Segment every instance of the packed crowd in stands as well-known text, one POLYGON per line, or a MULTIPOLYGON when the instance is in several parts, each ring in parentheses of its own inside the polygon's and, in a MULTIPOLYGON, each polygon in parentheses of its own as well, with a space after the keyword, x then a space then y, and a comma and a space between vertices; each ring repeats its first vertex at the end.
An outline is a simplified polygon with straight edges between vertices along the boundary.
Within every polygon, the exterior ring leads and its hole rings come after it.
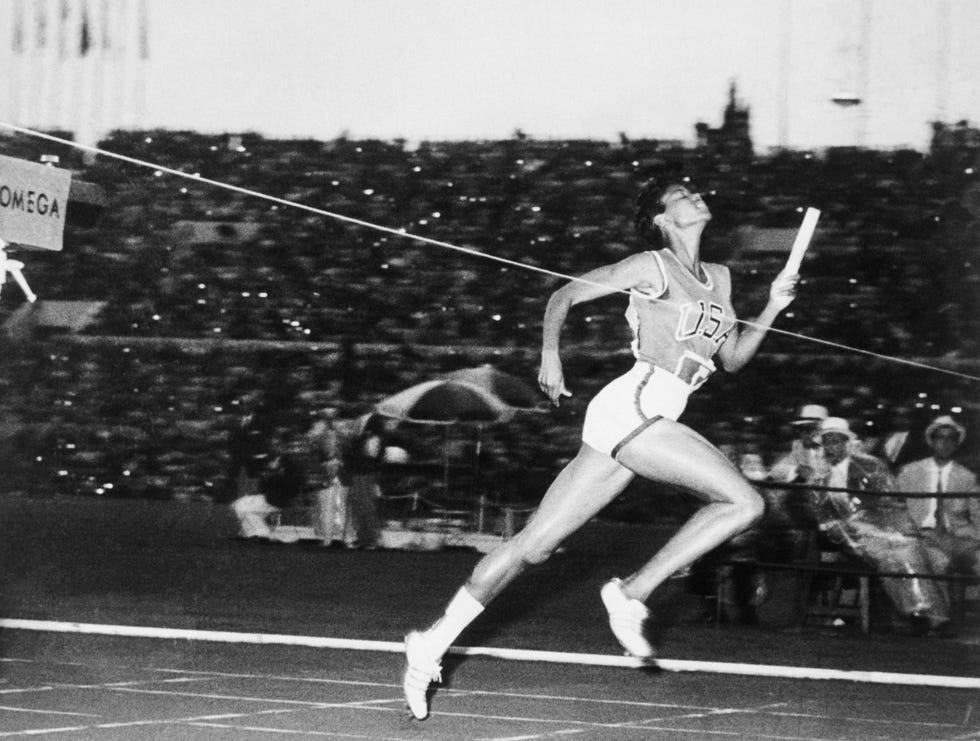
MULTIPOLYGON (((456 368, 489 362, 534 384, 544 301, 560 278, 511 263, 573 276, 642 248, 631 227, 632 197, 648 177, 691 177, 716 214, 708 257, 730 265, 743 319, 759 310, 789 248, 764 249, 765 233, 791 238, 807 205, 822 209, 819 231, 804 265, 799 296, 757 359, 735 382, 719 373, 692 401, 687 421, 711 439, 759 452, 771 461, 786 438, 785 421, 801 403, 823 402, 851 420, 872 446, 910 414, 932 415, 956 407, 974 415, 975 382, 854 352, 849 347, 975 374, 980 365, 977 256, 980 216, 968 195, 976 190, 979 151, 788 151, 732 163, 698 150, 656 141, 541 141, 517 133, 507 141, 408 144, 403 141, 307 141, 163 131, 116 131, 99 147, 152 164, 149 168, 26 137, 0 138, 0 153, 33 161, 53 153, 80 178, 105 187, 110 203, 95 229, 70 229, 62 253, 22 253, 31 285, 43 300, 103 300, 107 306, 81 334, 6 342, 2 375, 5 455, 12 461, 7 482, 14 488, 217 498, 223 472, 219 449, 241 394, 258 387, 281 387, 300 427, 326 398, 356 415, 384 396, 456 368), (382 231, 287 205, 282 200, 389 228, 382 231), (272 196, 277 202, 209 184, 205 179, 272 196), (464 248, 466 252, 409 238, 413 234, 464 248)), ((574 451, 584 405, 599 387, 629 364, 622 297, 609 297, 572 316, 566 328, 567 374, 575 397, 552 415, 528 415, 488 431, 488 453, 500 470, 557 469, 574 451)), ((24 298, 8 286, 0 310, 7 318, 24 298)), ((517 486, 502 495, 510 499, 540 495, 517 486)))

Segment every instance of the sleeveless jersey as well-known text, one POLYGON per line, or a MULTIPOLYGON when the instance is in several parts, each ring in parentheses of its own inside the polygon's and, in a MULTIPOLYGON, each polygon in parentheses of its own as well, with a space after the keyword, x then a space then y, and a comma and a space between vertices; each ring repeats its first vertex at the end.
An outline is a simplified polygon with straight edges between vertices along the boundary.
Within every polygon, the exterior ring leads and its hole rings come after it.
POLYGON ((723 266, 706 263, 701 265, 706 280, 702 281, 682 264, 669 250, 663 250, 669 255, 665 258, 658 252, 648 252, 656 260, 664 280, 664 289, 656 296, 636 290, 632 291, 626 317, 634 337, 631 347, 636 358, 671 372, 696 389, 716 370, 711 358, 735 327, 735 313, 730 301, 730 280, 723 266))

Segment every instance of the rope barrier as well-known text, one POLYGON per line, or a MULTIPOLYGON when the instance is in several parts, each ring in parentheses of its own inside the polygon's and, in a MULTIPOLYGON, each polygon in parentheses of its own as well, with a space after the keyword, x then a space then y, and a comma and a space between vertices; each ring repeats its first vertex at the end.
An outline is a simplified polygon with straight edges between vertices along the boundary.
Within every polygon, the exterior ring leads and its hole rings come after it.
MULTIPOLYGON (((878 497, 921 499, 933 498, 942 499, 980 499, 980 493, 976 492, 908 492, 893 490, 862 489, 793 482, 779 482, 764 480, 751 482, 753 486, 766 489, 790 490, 802 493, 815 492, 833 492, 878 497)), ((385 501, 391 501, 413 499, 437 508, 442 505, 415 494, 400 494, 398 495, 385 495, 385 501)), ((533 511, 536 506, 520 506, 502 503, 484 502, 486 506, 502 509, 509 509, 519 512, 533 511)))
MULTIPOLYGON (((56 143, 86 152, 111 158, 141 167, 148 168, 289 207, 295 208, 346 223, 456 251, 474 257, 490 260, 510 266, 559 278, 596 286, 613 293, 619 293, 631 296, 640 295, 648 300, 653 300, 680 310, 680 305, 634 292, 551 270, 408 232, 404 229, 396 229, 241 187, 170 168, 154 163, 83 144, 0 120, 0 128, 56 143)), ((980 383, 980 377, 911 360, 887 355, 773 327, 765 327, 749 320, 737 319, 738 323, 843 351, 956 377, 980 383)))
POLYGON ((749 566, 767 570, 780 570, 803 571, 816 574, 852 576, 862 576, 888 578, 915 578, 958 583, 972 584, 980 581, 980 576, 969 574, 939 574, 912 572, 878 571, 870 568, 865 569, 844 567, 830 567, 798 561, 788 562, 770 562, 735 558, 713 563, 720 566, 749 566))
POLYGON ((955 499, 966 498, 980 498, 980 493, 974 492, 911 492, 835 487, 815 484, 797 483, 783 483, 771 481, 751 481, 754 486, 767 489, 786 489, 807 492, 817 491, 834 492, 871 496, 918 499, 919 498, 955 499))
MULTIPOLYGON (((484 500, 476 500, 476 504, 487 509, 508 510, 517 513, 533 512, 538 507, 534 506, 517 506, 501 503, 495 503, 484 500)), ((411 494, 406 494, 402 495, 383 495, 384 502, 390 502, 404 500, 412 500, 418 503, 423 503, 433 508, 444 508, 444 503, 435 502, 424 497, 411 494)))

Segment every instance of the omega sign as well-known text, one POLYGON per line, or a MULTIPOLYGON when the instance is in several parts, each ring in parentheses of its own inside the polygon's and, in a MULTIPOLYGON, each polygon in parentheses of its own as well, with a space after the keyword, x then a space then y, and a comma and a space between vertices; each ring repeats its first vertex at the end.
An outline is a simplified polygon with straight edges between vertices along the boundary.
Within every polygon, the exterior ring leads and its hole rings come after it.
POLYGON ((6 184, 1 184, 0 189, 0 208, 11 208, 16 210, 25 211, 29 214, 35 214, 61 219, 61 210, 57 198, 49 199, 48 193, 31 190, 13 190, 6 184))
POLYGON ((0 239, 23 246, 58 251, 62 250, 65 219, 72 173, 65 170, 0 155, 0 239))

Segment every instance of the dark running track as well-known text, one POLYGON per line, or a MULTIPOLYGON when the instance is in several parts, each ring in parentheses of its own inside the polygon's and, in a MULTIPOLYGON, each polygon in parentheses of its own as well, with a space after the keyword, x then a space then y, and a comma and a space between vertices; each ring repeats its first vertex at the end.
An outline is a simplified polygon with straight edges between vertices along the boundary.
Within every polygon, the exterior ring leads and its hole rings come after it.
MULTIPOLYGON (((713 739, 980 739, 977 690, 642 670, 448 656, 442 685, 433 697, 433 715, 423 723, 410 721, 399 691, 401 658, 397 653, 126 638, 0 630, 0 738, 145 739, 359 738, 364 739, 713 739)), ((335 637, 396 642, 409 627, 429 621, 478 557, 474 553, 334 552, 294 546, 244 546, 226 538, 233 531, 224 513, 207 505, 116 501, 0 500, 6 536, 0 544, 1 618, 335 637)), ((899 631, 864 638, 850 629, 794 629, 775 604, 760 627, 708 626, 693 619, 700 605, 677 584, 669 584, 654 601, 665 658, 977 677, 979 647, 970 641, 915 640, 899 631)), ((467 645, 616 655, 595 590, 607 576, 623 572, 651 551, 663 534, 651 528, 596 525, 570 543, 567 550, 514 586, 460 640, 467 645)))

